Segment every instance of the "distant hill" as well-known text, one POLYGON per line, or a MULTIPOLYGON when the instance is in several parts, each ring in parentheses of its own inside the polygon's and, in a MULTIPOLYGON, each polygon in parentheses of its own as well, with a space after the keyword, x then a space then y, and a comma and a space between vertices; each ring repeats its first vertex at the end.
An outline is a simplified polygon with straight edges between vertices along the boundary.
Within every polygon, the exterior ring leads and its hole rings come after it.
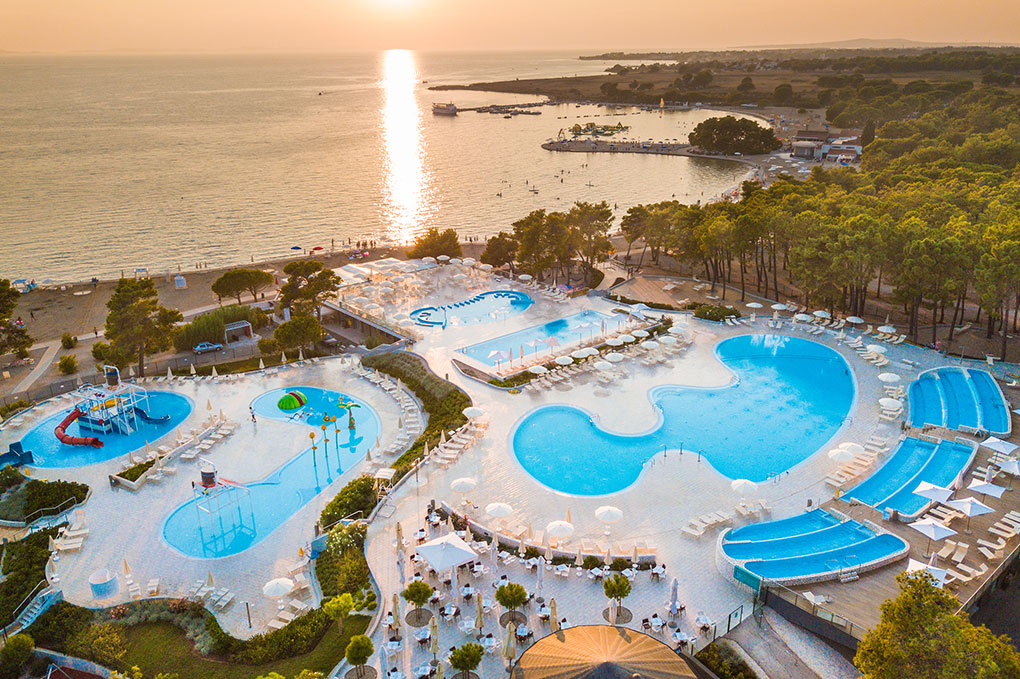
POLYGON ((975 43, 953 42, 925 42, 899 38, 877 39, 860 38, 847 40, 818 43, 780 44, 772 44, 739 46, 734 49, 747 49, 751 50, 760 49, 899 49, 953 47, 987 47, 1016 46, 1018 43, 995 43, 989 42, 975 43))

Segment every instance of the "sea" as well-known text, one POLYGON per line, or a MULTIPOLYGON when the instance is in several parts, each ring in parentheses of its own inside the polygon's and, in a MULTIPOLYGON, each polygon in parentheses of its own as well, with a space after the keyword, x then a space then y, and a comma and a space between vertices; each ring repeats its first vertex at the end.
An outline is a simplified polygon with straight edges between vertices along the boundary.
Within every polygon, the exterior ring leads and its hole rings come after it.
POLYGON ((339 249, 359 240, 404 245, 428 227, 455 228, 462 237, 485 239, 535 209, 566 210, 576 201, 609 201, 618 219, 634 204, 674 199, 690 203, 707 200, 738 184, 749 169, 743 164, 717 159, 627 154, 585 154, 545 151, 540 146, 577 123, 624 124, 630 128, 618 138, 683 140, 698 122, 714 114, 707 110, 665 111, 566 104, 537 108, 542 114, 511 117, 466 111, 452 118, 432 115, 432 102, 451 102, 461 107, 541 101, 541 96, 468 91, 430 91, 432 85, 600 73, 612 63, 579 60, 576 53, 538 52, 436 53, 390 50, 376 53, 325 55, 211 55, 0 56, 0 277, 57 283, 116 277, 146 268, 151 274, 252 262, 320 248, 339 249))

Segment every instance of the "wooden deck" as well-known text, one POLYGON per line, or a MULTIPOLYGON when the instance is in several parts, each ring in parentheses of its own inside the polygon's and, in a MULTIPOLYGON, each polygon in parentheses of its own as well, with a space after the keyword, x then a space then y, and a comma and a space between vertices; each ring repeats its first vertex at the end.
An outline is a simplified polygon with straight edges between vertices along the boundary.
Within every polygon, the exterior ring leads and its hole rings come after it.
MULTIPOLYGON (((1012 561, 1020 545, 1020 536, 1008 540, 1001 560, 989 561, 978 550, 977 538, 993 542, 999 537, 988 533, 988 529, 1008 511, 1020 509, 1020 484, 1014 479, 1014 490, 1008 490, 998 499, 988 496, 982 497, 969 490, 957 491, 954 500, 973 496, 996 511, 989 514, 972 518, 968 534, 966 518, 956 519, 948 525, 959 534, 948 539, 971 545, 962 563, 976 569, 987 563, 988 570, 985 574, 966 583, 954 583, 948 587, 961 601, 961 609, 967 609, 998 577, 1001 566, 1012 561)), ((900 591, 894 577, 906 569, 908 561, 906 556, 901 561, 861 575, 858 581, 846 583, 831 581, 788 588, 798 593, 810 592, 814 595, 831 597, 832 601, 818 607, 850 621, 857 627, 871 629, 880 620, 880 604, 887 599, 897 596, 900 591)), ((883 520, 881 513, 871 507, 836 499, 821 505, 844 513, 859 521, 869 520, 907 541, 910 546, 908 557, 927 562, 926 551, 928 540, 905 522, 883 520)), ((979 446, 973 465, 964 478, 964 487, 971 481, 974 466, 986 466, 991 452, 979 446)), ((1009 488, 1010 477, 1000 473, 994 482, 1009 488)), ((955 565, 950 560, 936 559, 938 567, 951 568, 955 565)), ((951 438, 959 433, 939 431, 944 438, 951 438)), ((1020 435, 1014 433, 1009 441, 1020 444, 1020 435)), ((938 551, 944 543, 932 542, 932 551, 938 551)))

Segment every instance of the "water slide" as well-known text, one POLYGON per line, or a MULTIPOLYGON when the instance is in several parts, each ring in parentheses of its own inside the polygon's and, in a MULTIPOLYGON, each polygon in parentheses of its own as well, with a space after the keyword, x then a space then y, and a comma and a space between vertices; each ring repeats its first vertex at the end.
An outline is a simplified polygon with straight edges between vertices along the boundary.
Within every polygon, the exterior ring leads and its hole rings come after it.
POLYGON ((58 440, 67 445, 88 445, 99 448, 103 447, 103 443, 100 439, 93 437, 82 437, 70 436, 65 433, 67 427, 78 418, 85 414, 79 409, 75 407, 55 429, 54 433, 58 440))
POLYGON ((134 412, 138 418, 147 423, 160 423, 169 421, 171 415, 165 415, 161 417, 154 417, 149 415, 141 408, 137 406, 134 406, 134 412))

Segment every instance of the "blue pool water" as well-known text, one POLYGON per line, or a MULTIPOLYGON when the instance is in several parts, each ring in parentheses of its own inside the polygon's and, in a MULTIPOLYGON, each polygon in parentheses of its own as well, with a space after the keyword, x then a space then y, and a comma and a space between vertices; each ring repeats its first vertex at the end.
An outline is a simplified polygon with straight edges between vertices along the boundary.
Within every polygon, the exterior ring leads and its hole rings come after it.
POLYGON ((1008 434, 1011 430, 1011 419, 1001 390, 991 375, 983 370, 969 369, 968 374, 976 389, 980 410, 981 428, 995 434, 1008 434))
POLYGON ((789 579, 830 574, 835 577, 840 569, 853 568, 896 554, 906 548, 906 543, 900 538, 891 534, 883 534, 842 548, 801 556, 781 559, 748 561, 743 565, 745 569, 764 578, 781 581, 789 579))
POLYGON ((846 498, 854 498, 865 504, 876 506, 884 499, 894 494, 916 475, 932 456, 936 447, 934 443, 909 437, 901 442, 898 447, 885 463, 873 474, 861 483, 846 493, 846 498))
POLYGON ((39 422, 21 440, 23 450, 32 451, 35 467, 51 468, 83 466, 106 461, 143 448, 146 442, 154 442, 180 425, 191 413, 193 405, 187 397, 169 392, 149 391, 147 403, 143 401, 141 405, 148 415, 157 418, 169 415, 169 421, 156 423, 139 422, 137 430, 130 434, 111 433, 98 435, 91 432, 80 432, 78 422, 73 422, 67 427, 66 434, 73 436, 95 436, 103 441, 103 447, 95 448, 91 446, 67 445, 60 442, 54 434, 54 429, 67 416, 71 409, 63 410, 39 422))
POLYGON ((523 292, 511 290, 498 290, 484 292, 456 303, 446 305, 422 307, 411 312, 410 317, 420 325, 445 327, 449 324, 471 324, 503 319, 527 310, 534 303, 531 297, 523 292))
POLYGON ((725 339, 716 346, 716 356, 739 376, 736 384, 715 390, 672 386, 656 388, 649 396, 662 415, 661 423, 651 431, 637 435, 623 435, 604 431, 586 412, 571 406, 546 406, 533 411, 521 420, 511 438, 518 461, 529 474, 554 490, 577 495, 600 495, 623 490, 637 479, 646 461, 665 449, 684 449, 686 455, 699 451, 723 476, 762 481, 793 466, 817 451, 839 430, 852 405, 854 389, 848 366, 839 354, 826 346, 804 339, 774 335, 746 335, 725 339))
POLYGON ((919 427, 928 424, 955 429, 962 427, 971 427, 997 434, 1008 434, 1012 427, 1006 403, 1001 391, 990 374, 983 370, 971 369, 966 370, 954 366, 929 370, 922 374, 910 385, 909 392, 912 426, 919 427))
MULTIPOLYGON (((380 432, 380 421, 374 410, 356 398, 338 392, 312 387, 289 387, 268 392, 255 399, 251 405, 258 417, 287 421, 307 432, 317 432, 318 449, 314 454, 310 445, 295 456, 281 460, 282 465, 263 480, 245 485, 250 493, 250 502, 240 493, 233 493, 238 502, 216 513, 202 512, 194 499, 179 506, 166 520, 163 530, 164 540, 187 556, 210 558, 232 555, 245 550, 263 539, 355 464, 375 442, 380 432), (284 393, 296 388, 308 398, 308 404, 297 411, 281 411, 276 404, 284 393), (324 414, 338 417, 339 437, 334 436, 332 426, 327 430, 330 440, 324 451, 320 427, 324 414), (353 410, 356 430, 348 430, 348 416, 342 413, 337 405, 341 397, 361 406, 353 410)), ((281 453, 266 448, 265 454, 281 453)))
POLYGON ((627 318, 622 315, 610 315, 592 310, 587 310, 557 320, 523 329, 519 331, 459 349, 460 353, 489 366, 505 363, 512 352, 513 359, 519 359, 523 350, 524 357, 541 356, 550 356, 564 353, 562 348, 589 342, 598 337, 600 333, 620 330, 627 318))
POLYGON ((732 530, 727 534, 727 540, 736 541, 751 541, 774 540, 802 534, 824 529, 837 525, 839 521, 836 517, 824 511, 816 510, 783 519, 772 521, 749 524, 732 530))
POLYGON ((881 510, 886 508, 895 509, 904 517, 912 517, 919 514, 931 501, 913 492, 921 482, 944 486, 951 483, 959 476, 965 465, 969 462, 973 449, 968 446, 950 441, 942 441, 921 470, 893 495, 879 502, 875 507, 881 510))
POLYGON ((839 522, 837 518, 819 508, 810 512, 785 519, 754 524, 731 530, 724 534, 720 547, 727 557, 742 564, 745 569, 762 577, 782 582, 803 577, 836 577, 840 569, 855 567, 893 555, 905 549, 906 543, 894 535, 879 535, 861 523, 854 521, 839 522))

